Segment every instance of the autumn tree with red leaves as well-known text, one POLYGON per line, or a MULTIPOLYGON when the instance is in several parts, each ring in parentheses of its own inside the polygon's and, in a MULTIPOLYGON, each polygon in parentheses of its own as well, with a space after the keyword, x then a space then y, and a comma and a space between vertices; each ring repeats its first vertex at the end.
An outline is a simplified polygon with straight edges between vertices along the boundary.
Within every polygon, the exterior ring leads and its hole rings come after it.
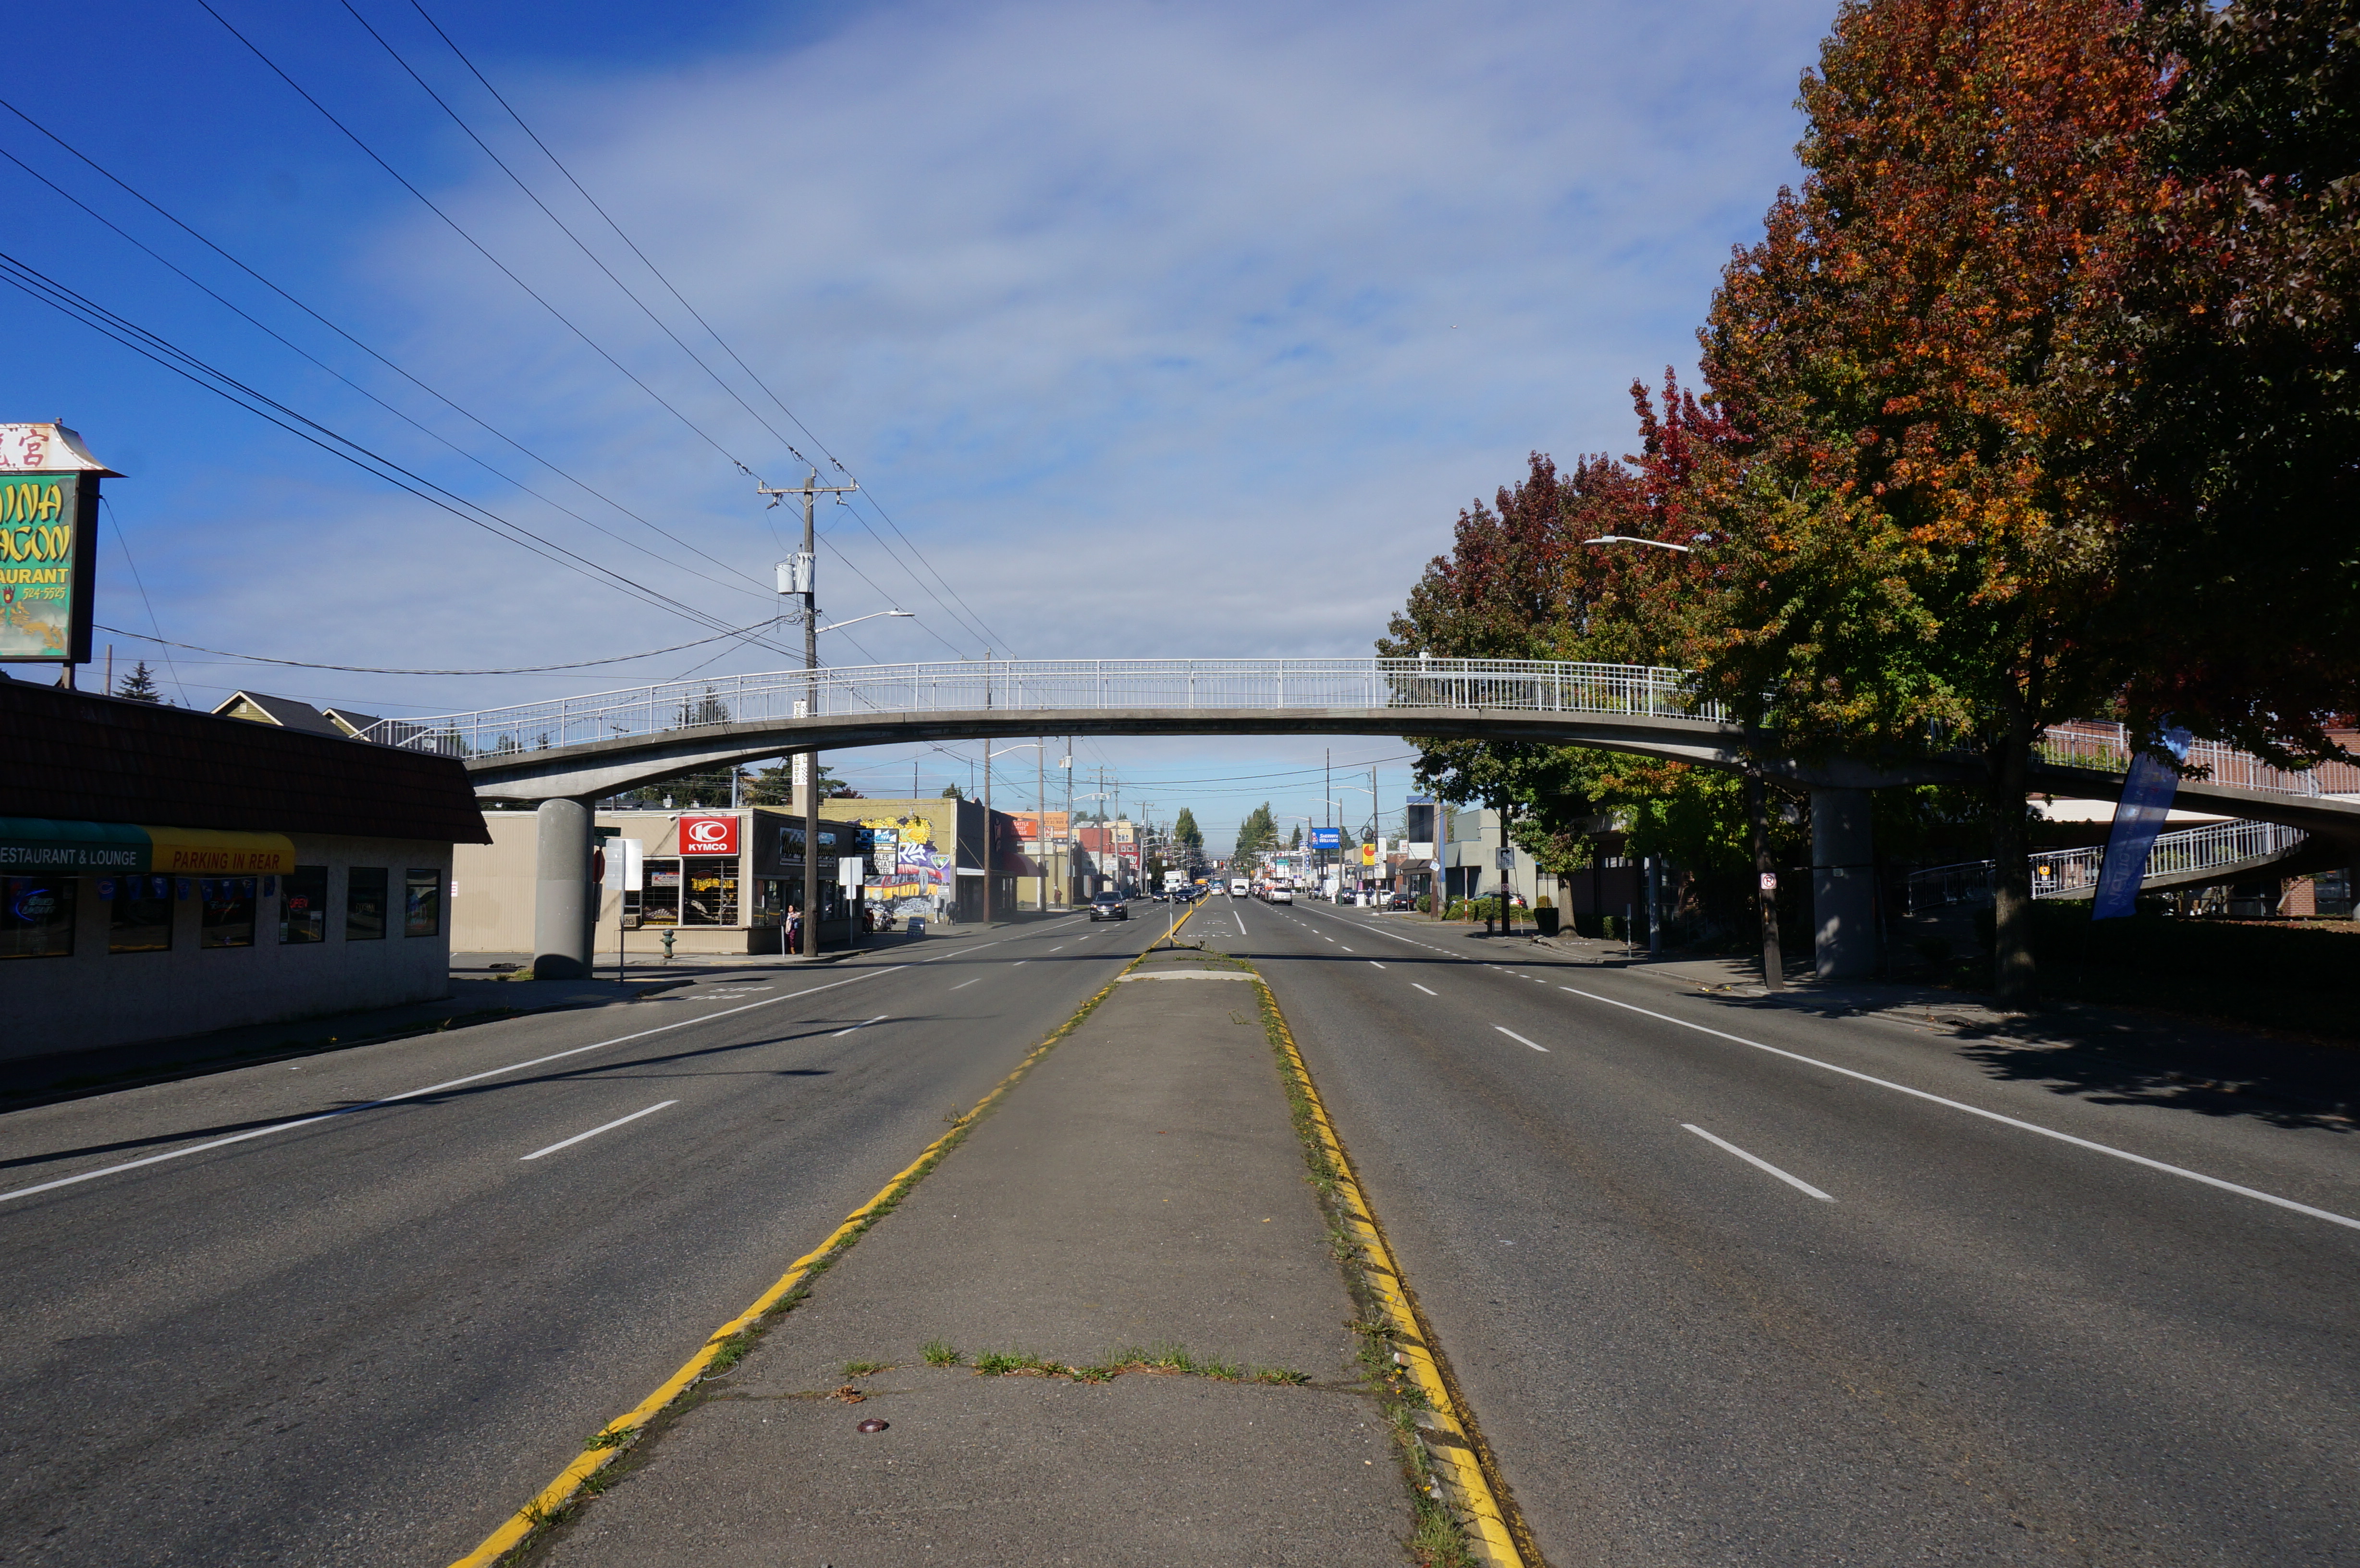
POLYGON ((1845 5, 1804 89, 1803 189, 1779 193, 1761 242, 1732 258, 1701 333, 1704 368, 1726 435, 1695 479, 1716 535, 1697 558, 1715 590, 1694 599, 1687 625, 1710 691, 1794 750, 1971 744, 1988 763, 1997 895, 1997 985, 2004 1000, 2031 997, 2024 787, 2030 749, 2046 723, 2105 708, 2122 670, 2092 631, 2117 583, 2117 530, 2087 460, 2088 354, 2153 193, 2137 152, 2159 103, 2157 71, 2125 34, 2135 15, 2118 0, 1857 0, 1845 5))

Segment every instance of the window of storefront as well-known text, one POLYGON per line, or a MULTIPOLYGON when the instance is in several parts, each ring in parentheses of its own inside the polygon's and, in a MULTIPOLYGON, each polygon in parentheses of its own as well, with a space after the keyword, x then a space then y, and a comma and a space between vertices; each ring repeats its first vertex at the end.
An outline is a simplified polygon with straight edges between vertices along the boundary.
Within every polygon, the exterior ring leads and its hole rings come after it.
POLYGON ((171 947, 173 914, 172 878, 158 876, 140 875, 100 879, 97 892, 109 909, 109 953, 123 953, 168 951, 171 947))
POLYGON ((76 882, 71 876, 36 877, 0 877, 0 959, 71 955, 76 882))
POLYGON ((347 869, 347 916, 345 934, 346 941, 381 940, 386 936, 388 873, 387 868, 356 866, 347 869))
POLYGON ((441 871, 437 868, 412 868, 406 873, 404 909, 404 931, 407 937, 431 937, 440 934, 442 890, 441 871))
POLYGON ((785 882, 776 878, 760 878, 753 883, 754 899, 750 913, 750 924, 757 927, 772 928, 782 925, 789 904, 785 882))
POLYGON ((251 947, 255 944, 256 907, 259 878, 248 877, 211 877, 199 879, 202 904, 200 946, 206 949, 251 947))
POLYGON ((283 943, 323 942, 326 932, 328 875, 327 867, 297 866, 292 873, 280 879, 279 941, 283 943))
POLYGON ((682 919, 683 924, 736 926, 738 922, 738 882, 736 861, 719 863, 690 862, 683 876, 683 894, 682 919))
POLYGON ((680 860, 649 858, 643 862, 644 891, 625 894, 625 915, 636 915, 643 927, 675 926, 681 923, 682 866, 680 860))

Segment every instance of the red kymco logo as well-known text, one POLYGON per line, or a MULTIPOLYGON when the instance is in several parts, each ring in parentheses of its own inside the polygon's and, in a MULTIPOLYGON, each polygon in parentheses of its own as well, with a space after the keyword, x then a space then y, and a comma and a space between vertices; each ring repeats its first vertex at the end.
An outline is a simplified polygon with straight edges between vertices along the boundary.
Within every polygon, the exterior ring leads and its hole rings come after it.
POLYGON ((732 816, 683 816, 679 824, 679 848, 683 855, 736 855, 738 852, 739 818, 732 816))

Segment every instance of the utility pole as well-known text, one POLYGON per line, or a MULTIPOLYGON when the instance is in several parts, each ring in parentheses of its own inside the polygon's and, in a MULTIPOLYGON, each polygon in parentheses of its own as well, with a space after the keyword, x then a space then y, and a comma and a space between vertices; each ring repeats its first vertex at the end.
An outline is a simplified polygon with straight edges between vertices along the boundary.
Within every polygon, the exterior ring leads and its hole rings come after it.
POLYGON ((1749 766, 1744 772, 1745 793, 1753 850, 1758 881, 1757 907, 1762 931, 1762 957, 1765 992, 1777 993, 1783 991, 1783 964, 1776 908, 1776 878, 1767 834, 1765 786, 1759 769, 1749 766))
POLYGON ((1065 850, 1060 861, 1061 887, 1064 900, 1069 908, 1073 902, 1074 887, 1070 866, 1076 838, 1076 826, 1074 817, 1073 766, 1073 737, 1068 735, 1063 762, 1065 777, 1068 826, 1065 850))
MULTIPOLYGON (((818 671, 814 501, 817 494, 841 495, 857 491, 858 485, 820 486, 818 471, 814 465, 802 487, 777 489, 758 484, 758 493, 772 496, 772 506, 789 494, 802 496, 803 546, 793 561, 779 565, 778 592, 801 595, 807 678, 803 706, 806 718, 818 716, 818 671)), ((801 956, 815 958, 819 951, 819 757, 816 749, 803 752, 805 776, 803 824, 803 880, 801 956)))
POLYGON ((1045 791, 1045 735, 1036 739, 1036 871, 1039 912, 1045 914, 1048 909, 1048 864, 1049 834, 1045 791))

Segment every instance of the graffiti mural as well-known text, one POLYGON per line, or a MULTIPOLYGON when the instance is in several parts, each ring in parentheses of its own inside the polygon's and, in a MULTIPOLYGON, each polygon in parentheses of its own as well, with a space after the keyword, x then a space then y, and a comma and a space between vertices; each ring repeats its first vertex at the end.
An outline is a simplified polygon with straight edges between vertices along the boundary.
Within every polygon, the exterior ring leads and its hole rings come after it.
POLYGON ((913 917, 933 920, 946 920, 956 899, 956 866, 951 856, 934 846, 933 823, 924 817, 862 819, 860 825, 873 830, 875 844, 868 897, 873 908, 880 908, 898 920, 913 917))

